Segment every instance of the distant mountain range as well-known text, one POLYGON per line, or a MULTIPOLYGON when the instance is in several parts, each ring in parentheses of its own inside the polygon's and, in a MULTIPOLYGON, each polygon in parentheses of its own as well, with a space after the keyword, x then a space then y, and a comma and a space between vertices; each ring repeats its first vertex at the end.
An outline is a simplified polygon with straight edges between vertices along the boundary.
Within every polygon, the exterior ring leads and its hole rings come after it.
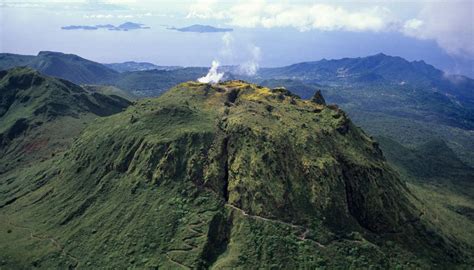
POLYGON ((122 73, 123 72, 139 71, 154 70, 172 70, 181 68, 178 66, 159 66, 151 63, 145 62, 126 61, 128 62, 118 63, 103 64, 105 65, 105 66, 122 73))
POLYGON ((78 84, 95 84, 114 79, 119 73, 99 63, 88 60, 72 54, 66 54, 57 52, 43 51, 36 56, 29 56, 10 54, 0 54, 0 69, 7 69, 19 66, 27 66, 37 70, 47 75, 65 79, 78 84))
POLYGON ((197 24, 189 26, 180 28, 172 27, 167 28, 170 30, 174 30, 182 32, 189 32, 206 33, 225 32, 230 32, 234 30, 231 28, 221 28, 208 25, 204 25, 197 24))
POLYGON ((474 81, 468 77, 455 75, 449 75, 422 61, 416 61, 410 62, 400 57, 389 56, 381 53, 373 56, 354 58, 345 58, 337 60, 323 60, 312 62, 305 62, 279 68, 265 68, 260 70, 258 76, 265 78, 280 79, 291 79, 303 81, 307 83, 323 83, 329 86, 346 86, 350 87, 356 85, 380 85, 411 88, 422 88, 445 95, 453 96, 461 102, 465 101, 474 102, 474 92, 470 90, 474 88, 474 81))
POLYGON ((92 84, 113 85, 130 92, 137 96, 158 96, 172 86, 183 81, 193 80, 207 73, 208 68, 194 68, 162 67, 149 63, 144 63, 130 62, 110 64, 102 64, 88 60, 72 54, 44 51, 35 56, 20 55, 4 53, 0 54, 0 69, 7 69, 20 66, 27 66, 35 69, 47 75, 56 77, 68 80, 77 84, 92 84))

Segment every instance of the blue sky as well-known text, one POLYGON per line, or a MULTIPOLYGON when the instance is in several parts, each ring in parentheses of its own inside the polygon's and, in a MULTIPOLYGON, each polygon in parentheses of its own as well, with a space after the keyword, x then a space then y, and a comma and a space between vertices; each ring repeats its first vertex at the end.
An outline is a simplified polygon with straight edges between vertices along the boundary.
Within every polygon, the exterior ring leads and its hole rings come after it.
POLYGON ((43 49, 77 54, 99 62, 146 61, 162 65, 209 66, 212 60, 217 60, 224 64, 234 64, 253 69, 263 66, 279 66, 305 61, 336 58, 365 56, 382 52, 387 54, 401 56, 410 60, 424 60, 450 73, 460 73, 474 77, 474 36, 473 1, 341 1, 293 1, 243 0, 226 1, 206 0, 162 1, 115 0, 103 1, 98 0, 82 1, 16 1, 4 0, 0 5, 0 51, 24 54, 35 54, 43 49), (142 23, 152 28, 131 31, 83 30, 61 30, 61 26, 74 25, 120 24, 128 21, 142 23), (167 30, 166 26, 187 26, 192 24, 205 24, 234 28, 233 33, 185 33, 167 30))

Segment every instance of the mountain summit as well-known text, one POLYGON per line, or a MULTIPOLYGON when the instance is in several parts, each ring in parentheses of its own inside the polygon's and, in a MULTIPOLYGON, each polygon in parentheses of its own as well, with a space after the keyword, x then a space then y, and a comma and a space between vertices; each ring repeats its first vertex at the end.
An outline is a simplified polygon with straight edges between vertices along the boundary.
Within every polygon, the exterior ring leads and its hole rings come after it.
POLYGON ((344 112, 335 106, 301 99, 283 88, 270 89, 241 81, 230 81, 214 85, 192 82, 180 84, 158 98, 139 101, 124 112, 100 119, 89 125, 64 153, 10 177, 39 184, 31 186, 26 193, 19 193, 21 182, 14 180, 1 188, 0 207, 11 222, 9 240, 18 244, 11 250, 2 243, 0 251, 10 258, 6 264, 27 267, 28 263, 45 268, 84 267, 88 266, 118 268, 128 265, 139 268, 189 269, 270 268, 276 265, 286 269, 329 267, 334 268, 395 268, 405 264, 411 267, 429 267, 437 264, 450 265, 460 258, 449 240, 432 231, 415 205, 416 201, 386 162, 376 143, 350 121, 344 112), (39 244, 29 233, 55 242, 59 248, 39 244), (25 252, 32 245, 38 250, 34 254, 25 252))

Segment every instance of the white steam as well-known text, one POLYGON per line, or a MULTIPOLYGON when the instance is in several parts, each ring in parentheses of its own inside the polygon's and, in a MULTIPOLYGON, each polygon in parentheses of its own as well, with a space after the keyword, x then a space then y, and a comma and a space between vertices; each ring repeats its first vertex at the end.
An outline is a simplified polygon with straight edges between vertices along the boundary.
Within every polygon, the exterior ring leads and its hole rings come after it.
POLYGON ((224 72, 219 73, 218 71, 219 63, 218 61, 214 60, 212 61, 212 65, 209 71, 206 76, 199 78, 198 81, 202 83, 210 83, 215 84, 219 82, 223 77, 224 76, 224 72))
POLYGON ((219 53, 222 58, 227 62, 234 63, 240 63, 234 71, 235 72, 240 75, 253 76, 256 74, 260 66, 259 64, 261 59, 261 48, 251 43, 244 44, 240 43, 236 43, 236 41, 231 33, 227 32, 222 37, 222 47, 219 53))
POLYGON ((250 59, 241 64, 238 68, 238 72, 243 75, 252 76, 256 75, 257 72, 259 68, 259 62, 261 58, 261 51, 260 47, 256 46, 252 44, 252 45, 249 46, 248 50, 250 55, 250 59))
MULTIPOLYGON (((256 75, 260 67, 259 63, 261 59, 261 48, 251 43, 244 44, 240 43, 236 43, 236 41, 231 33, 225 33, 222 37, 222 46, 219 52, 218 60, 219 59, 227 63, 241 63, 231 69, 225 69, 230 72, 239 75, 252 76, 256 75)), ((199 82, 204 83, 211 83, 215 84, 220 82, 224 78, 225 72, 218 73, 219 61, 213 59, 212 65, 207 75, 198 79, 199 82)))

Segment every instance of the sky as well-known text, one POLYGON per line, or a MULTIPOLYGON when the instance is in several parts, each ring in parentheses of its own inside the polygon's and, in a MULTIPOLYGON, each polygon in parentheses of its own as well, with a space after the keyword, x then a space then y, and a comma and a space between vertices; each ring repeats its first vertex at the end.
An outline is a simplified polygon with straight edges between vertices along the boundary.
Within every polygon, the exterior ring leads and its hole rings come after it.
POLYGON ((449 73, 462 74, 474 77, 474 0, 428 1, 421 0, 407 1, 386 1, 355 0, 317 1, 301 0, 297 1, 243 0, 224 1, 210 0, 154 0, 88 0, 68 1, 64 0, 46 1, 3 0, 0 4, 0 51, 21 54, 35 54, 44 50, 73 53, 92 60, 104 63, 131 61, 145 61, 160 65, 209 66, 213 60, 225 65, 239 65, 245 72, 252 73, 260 67, 282 66, 299 62, 348 57, 360 57, 381 53, 403 57, 409 60, 423 60, 449 73), (109 31, 107 27, 94 30, 64 30, 60 27, 74 25, 85 26, 110 25, 117 26, 126 22, 140 23, 149 28, 129 31, 109 31), (166 29, 170 27, 185 27, 194 24, 201 24, 235 29, 232 33, 187 33, 166 29))

